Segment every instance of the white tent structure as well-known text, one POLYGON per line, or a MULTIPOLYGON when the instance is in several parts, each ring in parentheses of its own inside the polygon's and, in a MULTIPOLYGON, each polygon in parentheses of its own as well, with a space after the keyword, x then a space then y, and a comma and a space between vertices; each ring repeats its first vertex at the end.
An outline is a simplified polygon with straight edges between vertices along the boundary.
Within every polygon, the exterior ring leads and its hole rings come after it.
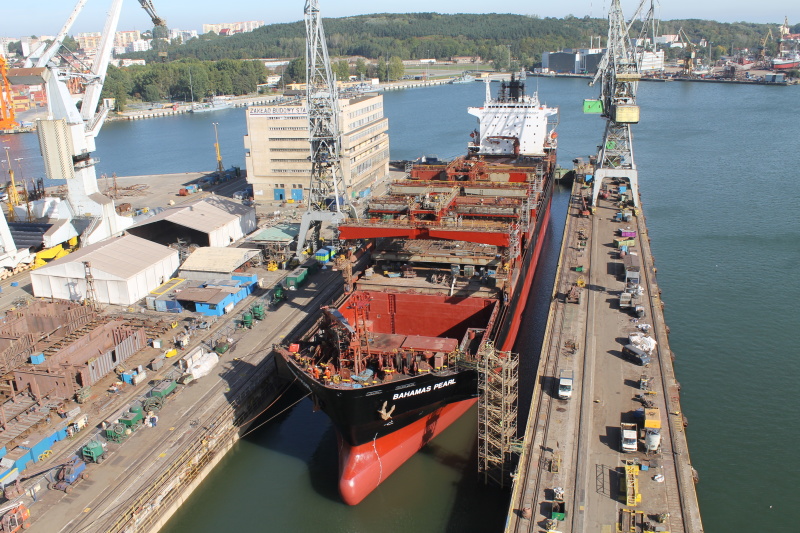
POLYGON ((132 235, 127 235, 123 237, 108 239, 81 249, 31 272, 31 279, 34 296, 39 297, 81 301, 86 298, 86 284, 87 262, 94 282, 96 298, 99 303, 118 305, 130 305, 143 298, 152 290, 171 278, 179 266, 178 251, 132 235))

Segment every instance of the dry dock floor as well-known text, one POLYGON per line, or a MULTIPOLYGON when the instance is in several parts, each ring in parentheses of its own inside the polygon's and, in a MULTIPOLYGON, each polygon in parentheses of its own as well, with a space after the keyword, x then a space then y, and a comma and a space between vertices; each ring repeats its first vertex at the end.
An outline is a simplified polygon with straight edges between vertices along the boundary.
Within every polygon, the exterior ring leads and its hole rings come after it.
POLYGON ((647 531, 699 533, 702 527, 679 399, 679 388, 674 371, 644 216, 640 210, 631 222, 614 222, 616 194, 599 201, 593 216, 580 217, 580 196, 590 191, 577 182, 573 188, 554 291, 522 453, 513 489, 506 532, 556 532, 643 533, 647 531), (620 422, 635 422, 635 411, 643 405, 635 398, 643 392, 638 385, 643 374, 652 378, 651 393, 646 395, 660 410, 662 443, 660 451, 646 455, 642 438, 637 453, 622 453, 620 422), (636 246, 631 249, 641 257, 646 316, 638 320, 619 306, 618 299, 624 288, 622 260, 613 242, 622 227, 637 230, 636 246), (651 364, 644 368, 624 359, 621 350, 629 334, 642 324, 651 324, 650 335, 658 342, 651 364), (573 370, 576 389, 569 400, 558 399, 558 377, 561 370, 573 370), (551 522, 556 488, 564 489, 565 518, 551 522), (566 303, 566 294, 580 277, 586 283, 580 303, 566 303))

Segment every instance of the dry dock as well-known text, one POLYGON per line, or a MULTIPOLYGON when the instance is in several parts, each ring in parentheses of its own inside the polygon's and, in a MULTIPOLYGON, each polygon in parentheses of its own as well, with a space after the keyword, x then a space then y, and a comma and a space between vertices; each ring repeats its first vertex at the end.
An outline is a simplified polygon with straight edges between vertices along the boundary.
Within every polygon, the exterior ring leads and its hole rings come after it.
POLYGON ((697 475, 692 468, 673 364, 645 219, 641 209, 633 211, 633 218, 627 222, 613 221, 618 210, 617 186, 610 184, 610 198, 599 199, 593 215, 581 216, 581 196, 588 193, 581 183, 574 183, 559 264, 525 437, 507 520, 506 532, 561 532, 642 533, 649 531, 697 533, 703 531, 693 478, 697 475), (619 298, 625 287, 623 261, 614 241, 624 229, 637 234, 629 252, 639 256, 644 317, 638 318, 619 306, 619 298), (621 353, 630 333, 646 329, 649 324, 649 336, 657 342, 650 365, 640 367, 621 353), (621 423, 637 424, 638 451, 625 453, 621 451, 621 423), (660 425, 661 443, 659 451, 645 452, 644 426, 660 425), (574 390, 570 399, 559 399, 559 375, 564 371, 574 373, 574 390), (659 410, 653 418, 639 419, 646 404, 659 410), (583 285, 577 302, 567 296, 575 284, 583 285))

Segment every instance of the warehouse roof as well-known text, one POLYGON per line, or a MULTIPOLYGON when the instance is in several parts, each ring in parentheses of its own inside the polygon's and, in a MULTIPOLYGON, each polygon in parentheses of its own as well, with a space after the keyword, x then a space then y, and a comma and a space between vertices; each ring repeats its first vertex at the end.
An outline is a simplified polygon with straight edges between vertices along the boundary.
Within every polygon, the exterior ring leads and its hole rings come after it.
POLYGON ((220 303, 231 294, 238 291, 239 289, 232 290, 228 289, 193 287, 181 291, 175 296, 176 300, 183 301, 190 301, 198 303, 204 303, 212 305, 215 305, 220 303))
POLYGON ((265 227, 258 233, 248 239, 254 242, 278 242, 285 243, 290 242, 296 238, 299 233, 300 225, 299 223, 288 223, 282 222, 269 227, 265 227))
POLYGON ((205 199, 185 205, 169 207, 160 213, 137 224, 133 227, 138 227, 165 220, 183 226, 199 231, 207 233, 239 219, 239 216, 230 213, 214 205, 205 199))
POLYGON ((241 202, 227 198, 214 195, 204 198, 203 201, 226 212, 243 217, 256 210, 252 207, 244 206, 241 202))
POLYGON ((180 268, 181 271, 221 272, 228 273, 232 272, 246 262, 261 253, 259 249, 236 248, 206 247, 200 247, 195 250, 185 261, 180 268))
POLYGON ((90 262, 92 270, 97 270, 121 279, 128 279, 145 270, 160 261, 177 254, 177 251, 156 243, 131 235, 126 235, 121 237, 108 239, 82 248, 50 263, 34 271, 35 274, 56 274, 62 270, 62 266, 72 263, 90 262))

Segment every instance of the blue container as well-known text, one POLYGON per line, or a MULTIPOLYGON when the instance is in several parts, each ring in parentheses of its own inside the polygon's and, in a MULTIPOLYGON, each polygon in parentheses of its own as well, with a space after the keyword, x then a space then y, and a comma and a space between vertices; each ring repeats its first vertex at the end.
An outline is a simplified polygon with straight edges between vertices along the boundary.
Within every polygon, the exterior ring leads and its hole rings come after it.
POLYGON ((585 182, 588 183, 592 181, 593 179, 593 175, 589 174, 588 173, 585 177, 585 182))
POLYGON ((20 283, 15 281, 10 283, 10 286, 14 287, 18 287, 20 283))
POLYGON ((33 354, 30 356, 30 360, 31 364, 35 364, 36 365, 41 364, 45 362, 45 357, 43 353, 36 353, 38 354, 33 354))
POLYGON ((623 185, 621 185, 620 184, 619 189, 620 194, 623 194, 627 192, 627 186, 623 185))
POLYGON ((125 372, 125 373, 122 374, 123 383, 124 382, 128 384, 132 384, 133 374, 125 372))

